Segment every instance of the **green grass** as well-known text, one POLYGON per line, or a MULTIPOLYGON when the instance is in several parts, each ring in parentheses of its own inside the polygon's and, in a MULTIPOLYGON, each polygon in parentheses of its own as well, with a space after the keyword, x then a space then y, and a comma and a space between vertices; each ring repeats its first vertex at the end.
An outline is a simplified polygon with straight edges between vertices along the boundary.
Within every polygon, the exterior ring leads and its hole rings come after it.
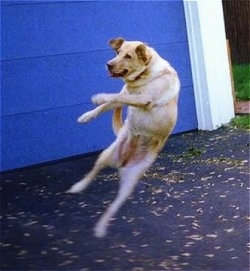
POLYGON ((233 73, 234 81, 236 96, 237 100, 250 100, 250 64, 236 64, 238 65, 233 65, 233 73))
POLYGON ((231 124, 233 127, 247 130, 250 130, 250 116, 248 113, 247 115, 237 116, 236 117, 232 119, 231 124))

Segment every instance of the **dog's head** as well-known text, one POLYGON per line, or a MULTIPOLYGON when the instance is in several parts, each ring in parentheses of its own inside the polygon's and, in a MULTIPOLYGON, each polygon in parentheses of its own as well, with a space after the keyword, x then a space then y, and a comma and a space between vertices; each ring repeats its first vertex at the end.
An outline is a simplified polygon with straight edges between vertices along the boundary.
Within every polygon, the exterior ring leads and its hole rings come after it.
POLYGON ((122 38, 117 38, 109 40, 109 44, 116 52, 116 57, 110 60, 107 64, 108 69, 112 77, 119 77, 130 80, 136 78, 140 74, 146 69, 149 62, 150 62, 151 56, 149 49, 144 43, 136 41, 126 41, 122 38))

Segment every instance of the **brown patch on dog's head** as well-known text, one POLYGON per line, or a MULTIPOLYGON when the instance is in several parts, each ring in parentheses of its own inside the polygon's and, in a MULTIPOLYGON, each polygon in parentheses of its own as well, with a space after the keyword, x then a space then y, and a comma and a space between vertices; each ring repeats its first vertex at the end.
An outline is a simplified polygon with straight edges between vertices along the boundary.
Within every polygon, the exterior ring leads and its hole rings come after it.
POLYGON ((142 45, 138 45, 135 50, 136 53, 138 57, 138 59, 142 60, 146 65, 149 62, 150 58, 147 52, 147 48, 145 44, 140 44, 142 45))
POLYGON ((118 38, 117 38, 109 40, 109 44, 113 49, 117 51, 121 46, 124 42, 125 40, 126 39, 120 37, 118 38))
POLYGON ((110 46, 115 50, 117 54, 116 57, 107 62, 107 66, 111 76, 114 77, 119 77, 123 78, 128 81, 138 80, 143 77, 140 76, 146 69, 149 63, 152 56, 151 50, 147 45, 142 42, 138 41, 126 41, 122 38, 116 38, 109 41, 110 46))

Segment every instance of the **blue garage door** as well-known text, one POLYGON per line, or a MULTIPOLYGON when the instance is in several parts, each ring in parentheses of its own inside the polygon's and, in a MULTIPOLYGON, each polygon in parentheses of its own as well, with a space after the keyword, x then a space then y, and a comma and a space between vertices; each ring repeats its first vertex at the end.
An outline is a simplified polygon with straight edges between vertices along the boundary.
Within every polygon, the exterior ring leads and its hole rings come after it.
POLYGON ((197 129, 197 124, 189 55, 184 12, 182 1, 47 1, 2 1, 2 143, 2 170, 7 170, 85 153, 101 150, 111 143, 114 138, 111 128, 111 113, 107 113, 86 125, 79 125, 76 121, 77 117, 86 110, 93 108, 90 99, 94 93, 103 92, 118 92, 122 85, 121 81, 108 78, 104 63, 115 55, 107 44, 107 40, 114 37, 121 36, 129 40, 141 40, 156 48, 162 56, 169 60, 179 73, 182 85, 179 106, 180 110, 179 119, 174 133, 197 129))

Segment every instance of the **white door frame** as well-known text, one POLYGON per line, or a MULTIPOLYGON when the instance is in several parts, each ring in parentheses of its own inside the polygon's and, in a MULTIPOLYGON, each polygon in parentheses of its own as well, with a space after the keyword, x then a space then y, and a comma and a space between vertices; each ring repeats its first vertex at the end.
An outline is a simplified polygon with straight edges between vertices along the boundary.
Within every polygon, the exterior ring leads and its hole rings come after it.
POLYGON ((224 18, 221 0, 184 0, 184 7, 189 45, 190 56, 194 90, 196 107, 198 122, 198 129, 205 130, 213 130, 225 124, 229 123, 234 116, 234 108, 231 82, 226 39, 224 23, 224 18))

